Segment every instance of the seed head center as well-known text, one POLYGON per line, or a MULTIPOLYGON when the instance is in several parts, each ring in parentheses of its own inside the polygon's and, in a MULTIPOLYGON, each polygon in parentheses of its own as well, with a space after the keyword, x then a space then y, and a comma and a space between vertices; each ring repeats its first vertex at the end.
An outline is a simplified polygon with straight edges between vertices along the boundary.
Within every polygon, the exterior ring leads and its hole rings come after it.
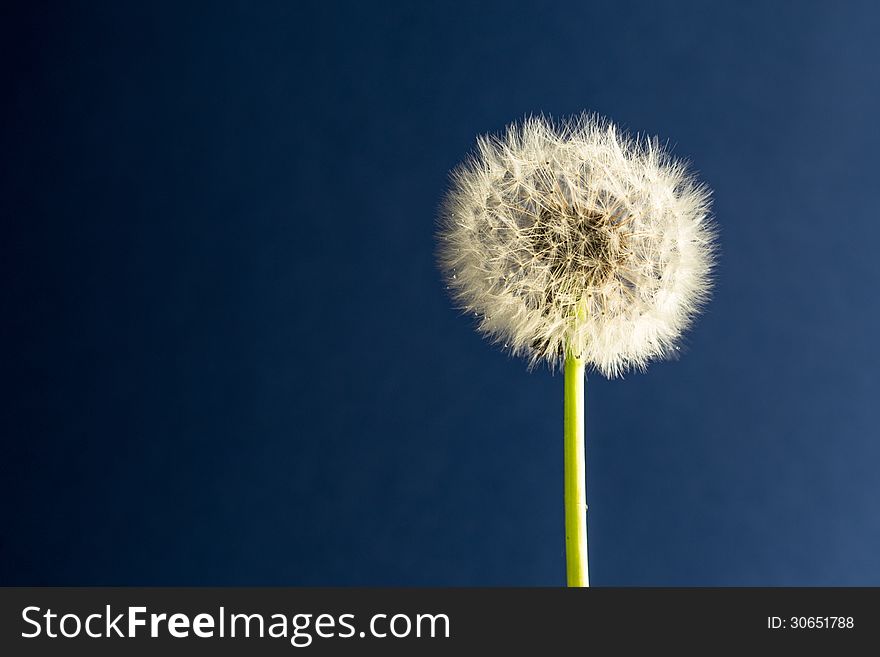
POLYGON ((570 283, 584 290, 604 283, 612 274, 620 256, 619 248, 613 248, 620 243, 617 227, 611 215, 575 204, 560 203, 540 210, 529 233, 530 240, 539 260, 556 276, 568 279, 570 283))

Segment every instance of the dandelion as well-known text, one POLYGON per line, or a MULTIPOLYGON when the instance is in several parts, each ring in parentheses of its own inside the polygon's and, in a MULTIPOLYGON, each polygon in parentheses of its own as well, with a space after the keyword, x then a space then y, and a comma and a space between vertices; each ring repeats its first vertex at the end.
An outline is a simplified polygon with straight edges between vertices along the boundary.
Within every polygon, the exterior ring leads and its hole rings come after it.
POLYGON ((565 478, 567 571, 569 586, 588 586, 583 431, 583 392, 587 366, 612 379, 632 370, 644 370, 650 361, 676 353, 679 338, 708 298, 714 249, 709 188, 695 180, 685 164, 671 157, 656 140, 630 136, 597 115, 585 114, 559 124, 538 116, 510 125, 502 135, 479 137, 474 154, 456 169, 441 212, 438 254, 450 294, 462 311, 474 317, 479 331, 514 355, 525 356, 531 368, 543 361, 553 370, 565 366, 565 478))

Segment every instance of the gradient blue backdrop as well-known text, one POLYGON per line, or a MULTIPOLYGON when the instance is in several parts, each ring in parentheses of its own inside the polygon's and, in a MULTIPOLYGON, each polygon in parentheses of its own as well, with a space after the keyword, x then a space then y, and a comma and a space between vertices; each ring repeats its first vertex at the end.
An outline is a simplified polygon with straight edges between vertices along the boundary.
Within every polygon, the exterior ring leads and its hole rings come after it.
POLYGON ((721 251, 714 301, 688 336, 682 359, 612 382, 592 374, 587 382, 591 576, 596 585, 880 585, 878 350, 880 87, 880 12, 874 2, 511 2, 494 3, 33 3, 1 10, 2 124, 0 131, 2 398, 0 472, 0 584, 558 585, 564 582, 561 437, 562 379, 509 358, 482 341, 449 303, 433 260, 433 224, 448 172, 482 134, 533 111, 562 116, 588 109, 610 116, 631 130, 662 135, 714 190, 721 251))

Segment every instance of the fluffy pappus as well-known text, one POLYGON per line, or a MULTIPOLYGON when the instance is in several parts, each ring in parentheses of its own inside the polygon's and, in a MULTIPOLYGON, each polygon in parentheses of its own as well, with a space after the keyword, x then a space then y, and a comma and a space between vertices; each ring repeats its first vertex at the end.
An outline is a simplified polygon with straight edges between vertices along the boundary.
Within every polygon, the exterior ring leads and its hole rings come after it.
POLYGON ((509 125, 501 135, 479 137, 474 153, 452 173, 451 187, 442 206, 438 235, 438 259, 456 305, 476 318, 478 330, 516 355, 526 356, 532 366, 543 360, 554 369, 569 355, 580 357, 610 379, 632 369, 643 369, 653 359, 667 356, 676 350, 678 340, 709 296, 714 255, 714 232, 710 217, 710 190, 694 178, 685 164, 669 155, 656 140, 629 136, 610 122, 590 113, 559 123, 537 116, 509 125))

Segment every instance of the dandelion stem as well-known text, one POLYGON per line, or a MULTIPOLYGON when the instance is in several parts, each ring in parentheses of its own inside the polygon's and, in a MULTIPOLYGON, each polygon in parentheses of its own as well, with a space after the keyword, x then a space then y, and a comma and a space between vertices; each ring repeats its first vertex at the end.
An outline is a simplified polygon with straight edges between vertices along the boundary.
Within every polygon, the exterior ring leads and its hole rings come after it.
POLYGON ((587 510, 584 428, 584 410, 585 364, 583 359, 568 355, 565 362, 564 387, 564 475, 565 531, 567 582, 569 587, 589 587, 586 514, 587 510))

